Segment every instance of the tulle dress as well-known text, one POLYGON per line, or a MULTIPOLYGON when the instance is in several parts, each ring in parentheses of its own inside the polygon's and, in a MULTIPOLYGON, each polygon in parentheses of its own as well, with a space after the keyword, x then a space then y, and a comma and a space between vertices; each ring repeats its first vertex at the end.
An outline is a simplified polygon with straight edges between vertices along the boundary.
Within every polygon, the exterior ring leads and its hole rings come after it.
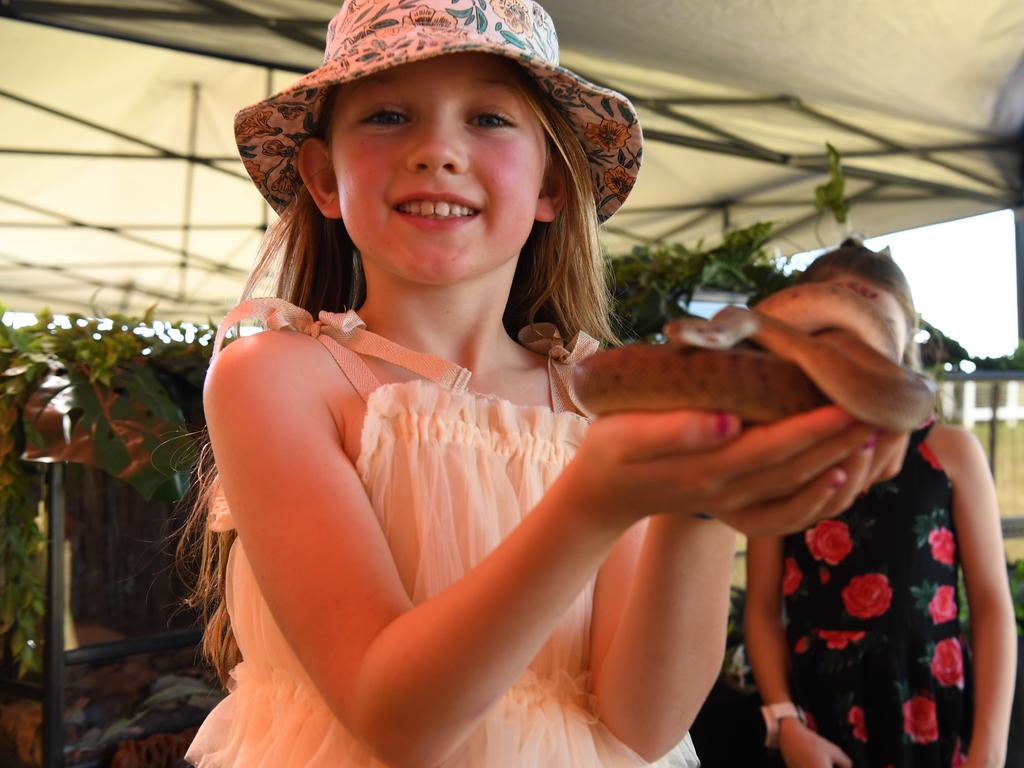
MULTIPOLYGON (((355 313, 322 313, 316 322, 303 310, 279 300, 254 300, 241 304, 223 322, 221 332, 245 317, 259 316, 269 328, 289 328, 315 336, 332 352, 342 372, 367 402, 357 468, 395 559, 399 574, 414 604, 429 599, 466 573, 506 537, 537 502, 574 455, 588 424, 573 406, 566 375, 572 364, 597 348, 596 341, 582 335, 566 348, 550 326, 532 326, 519 337, 528 347, 548 353, 553 408, 520 406, 496 397, 476 395, 467 390, 469 373, 450 363, 404 349, 366 330, 355 313), (412 370, 424 378, 379 386, 361 356, 372 355, 412 370)), ((232 671, 228 696, 206 717, 185 758, 198 768, 384 768, 332 715, 279 629, 259 589, 240 539, 236 539, 229 555, 226 598, 233 628, 243 659, 232 671)), ((487 714, 444 768, 624 768, 649 764, 616 739, 593 714, 588 686, 588 645, 594 584, 591 580, 521 677, 487 714)), ((693 768, 699 764, 689 736, 656 766, 693 768)), ((210 527, 223 531, 234 527, 223 497, 212 505, 210 527)))

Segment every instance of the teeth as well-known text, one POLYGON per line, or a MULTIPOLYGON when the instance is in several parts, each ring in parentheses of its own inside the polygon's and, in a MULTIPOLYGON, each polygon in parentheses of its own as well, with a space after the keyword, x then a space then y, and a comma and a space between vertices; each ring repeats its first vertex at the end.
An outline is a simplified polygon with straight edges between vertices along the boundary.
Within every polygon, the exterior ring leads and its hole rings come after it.
POLYGON ((426 217, 439 218, 445 218, 469 216, 477 212, 473 209, 445 201, 434 202, 430 201, 411 201, 397 206, 398 210, 402 212, 426 217))

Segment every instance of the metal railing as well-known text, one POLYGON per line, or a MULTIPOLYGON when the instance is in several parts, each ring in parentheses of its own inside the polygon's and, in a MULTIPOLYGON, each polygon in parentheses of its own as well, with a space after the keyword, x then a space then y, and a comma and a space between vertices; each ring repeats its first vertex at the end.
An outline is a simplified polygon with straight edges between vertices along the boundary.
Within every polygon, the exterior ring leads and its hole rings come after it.
POLYGON ((939 388, 940 411, 943 421, 963 427, 976 435, 984 447, 994 479, 1003 520, 1004 539, 1024 539, 1024 405, 1021 398, 1021 384, 1024 380, 1024 371, 976 371, 972 373, 953 372, 943 375, 939 388))

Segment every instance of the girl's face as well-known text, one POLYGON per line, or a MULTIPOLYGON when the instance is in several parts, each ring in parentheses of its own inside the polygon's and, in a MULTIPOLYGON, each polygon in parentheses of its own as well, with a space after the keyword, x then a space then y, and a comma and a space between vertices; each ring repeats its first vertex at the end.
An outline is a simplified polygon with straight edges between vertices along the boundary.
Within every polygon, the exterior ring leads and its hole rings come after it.
POLYGON ((892 333, 896 343, 896 347, 901 357, 909 341, 909 333, 907 317, 900 303, 892 293, 867 280, 856 275, 847 273, 838 275, 829 281, 834 284, 841 285, 853 291, 870 300, 892 333))
POLYGON ((551 221, 560 209, 562 183, 557 174, 549 174, 546 137, 508 61, 488 54, 460 53, 400 66, 341 87, 336 99, 327 143, 309 140, 302 150, 316 156, 299 166, 314 198, 326 216, 342 219, 363 260, 368 282, 380 277, 422 285, 445 285, 500 271, 512 276, 518 254, 536 221, 551 221))

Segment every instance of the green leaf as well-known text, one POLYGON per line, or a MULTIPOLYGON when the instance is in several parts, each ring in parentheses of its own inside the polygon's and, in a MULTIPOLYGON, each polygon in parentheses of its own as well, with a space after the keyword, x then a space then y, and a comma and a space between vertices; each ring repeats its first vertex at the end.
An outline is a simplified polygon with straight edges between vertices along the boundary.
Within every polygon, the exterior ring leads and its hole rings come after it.
POLYGON ((501 32, 502 37, 511 44, 523 50, 526 50, 526 45, 518 36, 504 29, 501 32))
POLYGON ((831 144, 826 143, 829 162, 829 181, 815 188, 815 207, 820 212, 829 208, 838 223, 845 223, 848 212, 848 208, 844 198, 845 178, 842 171, 840 154, 831 144))

